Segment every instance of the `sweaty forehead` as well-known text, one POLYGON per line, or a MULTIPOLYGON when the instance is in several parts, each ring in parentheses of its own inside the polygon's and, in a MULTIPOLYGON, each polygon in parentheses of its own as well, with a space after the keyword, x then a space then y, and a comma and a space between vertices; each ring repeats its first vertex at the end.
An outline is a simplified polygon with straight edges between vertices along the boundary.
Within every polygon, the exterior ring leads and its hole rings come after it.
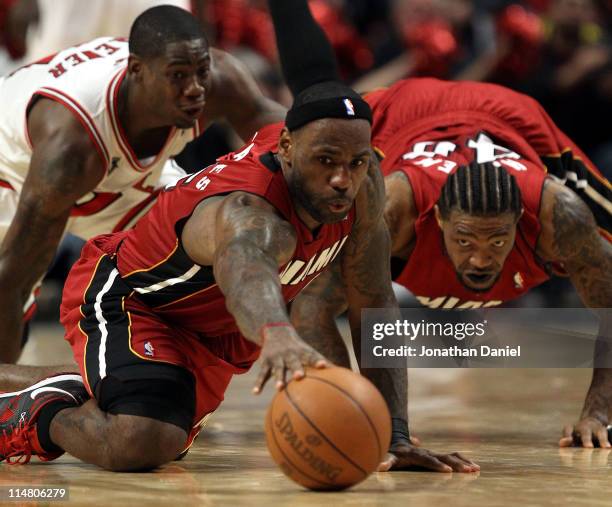
POLYGON ((307 143, 310 149, 323 148, 336 148, 350 152, 360 152, 370 148, 371 131, 370 124, 365 120, 358 119, 354 120, 338 119, 329 118, 313 121, 303 127, 297 132, 298 136, 299 142, 307 143))
POLYGON ((179 62, 189 63, 202 61, 210 59, 209 48, 207 41, 203 38, 194 39, 171 42, 165 46, 165 50, 162 56, 163 60, 167 63, 181 63, 179 62))

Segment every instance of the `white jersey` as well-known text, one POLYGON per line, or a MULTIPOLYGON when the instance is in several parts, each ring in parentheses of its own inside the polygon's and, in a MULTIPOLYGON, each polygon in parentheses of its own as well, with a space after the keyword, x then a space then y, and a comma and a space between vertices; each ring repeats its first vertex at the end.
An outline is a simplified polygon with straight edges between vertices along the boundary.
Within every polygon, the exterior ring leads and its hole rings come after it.
MULTIPOLYGON (((106 169, 106 174, 95 189, 76 203, 67 225, 67 231, 85 239, 95 235, 129 228, 153 204, 153 191, 158 185, 163 166, 170 157, 179 153, 187 143, 200 133, 197 123, 190 129, 172 128, 164 146, 158 155, 145 161, 138 160, 125 136, 117 115, 117 93, 127 71, 128 45, 124 40, 104 37, 70 48, 20 69, 0 81, 0 189, 4 192, 10 191, 13 195, 0 200, 0 219, 5 227, 11 213, 6 204, 16 200, 28 173, 32 150, 28 134, 26 117, 29 105, 39 96, 60 102, 75 115, 89 135, 106 169)), ((0 230, 0 242, 4 234, 5 230, 0 230)))

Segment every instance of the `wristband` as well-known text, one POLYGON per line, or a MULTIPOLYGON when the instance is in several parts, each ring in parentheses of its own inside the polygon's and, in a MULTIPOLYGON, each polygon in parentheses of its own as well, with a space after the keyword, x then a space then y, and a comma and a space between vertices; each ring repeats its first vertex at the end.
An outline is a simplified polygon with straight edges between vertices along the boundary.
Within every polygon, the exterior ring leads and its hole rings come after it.
POLYGON ((258 333, 262 340, 262 344, 261 345, 263 346, 265 339, 264 333, 266 329, 270 328, 281 327, 292 327, 292 324, 288 322, 271 322, 273 323, 268 323, 261 326, 258 333))
POLYGON ((408 443, 411 443, 409 431, 408 424, 406 420, 402 418, 392 418, 391 445, 405 441, 408 443))

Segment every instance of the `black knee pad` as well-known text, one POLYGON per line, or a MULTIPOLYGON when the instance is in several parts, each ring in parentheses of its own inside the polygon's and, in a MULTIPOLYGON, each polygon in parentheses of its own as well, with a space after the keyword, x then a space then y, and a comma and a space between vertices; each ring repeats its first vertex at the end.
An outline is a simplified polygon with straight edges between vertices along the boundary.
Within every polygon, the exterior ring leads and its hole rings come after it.
MULTIPOLYGON (((192 374, 183 368, 164 365, 162 374, 157 378, 138 378, 139 375, 129 375, 129 372, 122 371, 121 377, 110 375, 98 382, 95 388, 95 396, 101 410, 115 415, 120 414, 141 416, 146 417, 175 425, 190 433, 195 415, 195 380, 192 374)), ((155 368, 147 368, 147 377, 151 376, 155 368)))

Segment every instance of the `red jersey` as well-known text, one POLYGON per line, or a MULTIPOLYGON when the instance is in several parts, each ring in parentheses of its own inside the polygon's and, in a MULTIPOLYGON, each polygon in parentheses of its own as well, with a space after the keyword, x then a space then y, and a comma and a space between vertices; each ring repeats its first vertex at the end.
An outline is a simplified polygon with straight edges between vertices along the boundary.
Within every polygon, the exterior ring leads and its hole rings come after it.
POLYGON ((372 144, 384 157, 382 168, 385 173, 402 166, 406 154, 420 151, 431 156, 445 156, 448 152, 444 144, 434 146, 433 140, 443 141, 445 132, 449 129, 474 137, 471 143, 474 154, 480 162, 498 160, 506 166, 512 163, 510 158, 517 155, 559 179, 580 196, 591 209, 603 235, 612 241, 612 186, 588 158, 554 123, 539 103, 530 97, 497 85, 472 82, 450 82, 429 78, 401 80, 390 88, 374 91, 365 97, 373 110, 372 144), (491 141, 478 142, 477 135, 483 131, 491 141))
POLYGON ((237 332, 236 322, 226 308, 224 297, 215 282, 212 267, 195 264, 187 255, 182 246, 180 238, 183 225, 201 201, 209 197, 240 191, 248 192, 262 197, 272 204, 283 218, 292 224, 297 234, 297 244, 291 260, 279 270, 284 299, 288 303, 337 256, 347 239, 353 225, 355 212, 354 207, 342 222, 322 225, 314 236, 296 214, 283 173, 272 152, 277 146, 282 123, 266 127, 257 133, 250 143, 240 151, 218 159, 217 163, 178 181, 174 186, 163 191, 154 206, 131 230, 124 233, 98 237, 95 241, 101 249, 110 253, 116 252, 115 261, 119 274, 125 283, 135 291, 132 296, 143 303, 170 324, 207 336, 214 337, 237 332))
MULTIPOLYGON (((408 261, 394 281, 409 289, 421 303, 432 308, 473 308, 495 306, 520 296, 549 278, 548 270, 535 254, 536 244, 541 228, 538 218, 542 186, 546 175, 540 168, 527 161, 518 160, 526 169, 522 171, 511 171, 520 187, 524 212, 519 221, 514 245, 504 264, 500 278, 488 292, 471 291, 458 281, 454 267, 446 255, 441 231, 435 217, 434 208, 448 174, 435 166, 425 167, 405 163, 400 169, 408 178, 412 187, 416 207, 419 213, 415 226, 415 245, 408 261)), ((445 162, 465 164, 470 154, 465 150, 444 158, 445 162)))
POLYGON ((536 255, 536 243, 540 232, 539 211, 543 184, 547 176, 547 161, 552 166, 553 154, 548 159, 542 155, 560 153, 566 145, 574 158, 583 155, 555 126, 538 104, 532 99, 498 86, 476 83, 449 83, 431 79, 413 79, 401 82, 388 90, 375 92, 366 97, 374 111, 373 145, 385 155, 382 166, 385 175, 400 170, 407 176, 412 187, 418 216, 415 226, 415 245, 409 259, 395 280, 413 293, 421 303, 432 308, 474 308, 497 305, 520 296, 549 278, 549 271, 536 255), (499 163, 514 176, 521 190, 524 212, 519 222, 514 246, 505 263, 500 278, 488 292, 471 291, 459 282, 453 266, 445 253, 441 231, 435 219, 434 208, 448 175, 457 167, 473 161, 499 163))

